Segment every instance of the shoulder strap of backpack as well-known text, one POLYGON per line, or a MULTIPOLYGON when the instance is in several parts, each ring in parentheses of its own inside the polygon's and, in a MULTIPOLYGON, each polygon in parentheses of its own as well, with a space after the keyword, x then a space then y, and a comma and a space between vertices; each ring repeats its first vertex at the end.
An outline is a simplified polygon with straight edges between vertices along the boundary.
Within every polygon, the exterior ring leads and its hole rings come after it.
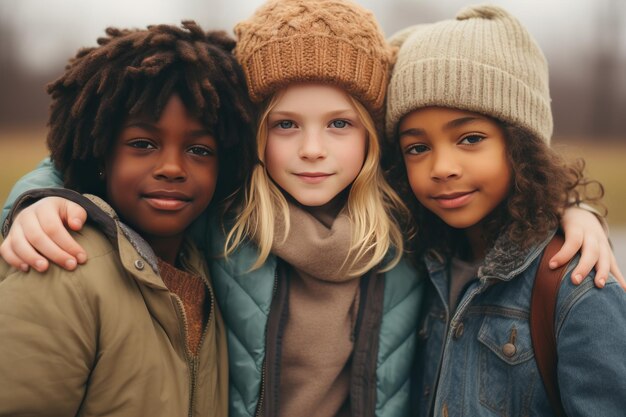
POLYGON ((545 249, 537 271, 533 288, 531 302, 530 319, 531 335, 535 358, 555 416, 560 417, 566 417, 559 393, 557 374, 557 358, 555 324, 555 313, 557 297, 561 282, 569 265, 569 263, 555 270, 548 268, 549 261, 563 245, 565 239, 557 233, 545 249))

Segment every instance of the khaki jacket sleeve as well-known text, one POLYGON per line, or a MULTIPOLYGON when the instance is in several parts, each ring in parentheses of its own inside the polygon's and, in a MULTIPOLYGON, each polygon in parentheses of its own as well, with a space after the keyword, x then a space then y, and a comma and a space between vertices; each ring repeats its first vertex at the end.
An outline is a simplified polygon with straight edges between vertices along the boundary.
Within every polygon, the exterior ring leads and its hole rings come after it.
POLYGON ((72 274, 52 265, 44 275, 32 270, 26 273, 12 269, 0 260, 0 416, 32 415, 43 416, 75 416, 85 394, 86 384, 95 361, 97 334, 95 316, 87 305, 83 287, 86 281, 80 268, 72 274))

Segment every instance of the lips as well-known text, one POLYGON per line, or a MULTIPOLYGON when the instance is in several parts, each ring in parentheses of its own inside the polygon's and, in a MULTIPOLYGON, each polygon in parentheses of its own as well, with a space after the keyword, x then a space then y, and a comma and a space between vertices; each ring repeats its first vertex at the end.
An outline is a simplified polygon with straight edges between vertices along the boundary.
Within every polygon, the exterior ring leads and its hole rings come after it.
POLYGON ((162 211, 177 211, 182 209, 191 202, 191 198, 185 194, 177 191, 163 190, 155 191, 142 194, 142 199, 155 209, 162 211))
POLYGON ((452 209, 462 207, 469 203, 473 199, 476 189, 471 191, 467 191, 450 193, 445 193, 436 195, 431 197, 441 208, 448 209, 452 209))
POLYGON ((295 175, 304 182, 311 184, 319 183, 323 181, 332 175, 332 174, 320 172, 303 172, 299 173, 295 173, 295 175))

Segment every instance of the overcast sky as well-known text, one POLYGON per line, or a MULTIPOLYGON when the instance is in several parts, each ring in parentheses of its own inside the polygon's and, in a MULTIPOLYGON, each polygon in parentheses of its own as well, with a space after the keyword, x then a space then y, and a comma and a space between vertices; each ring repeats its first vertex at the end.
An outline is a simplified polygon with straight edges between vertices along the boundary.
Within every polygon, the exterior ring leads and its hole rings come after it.
MULTIPOLYGON (((249 16, 263 1, 258 0, 96 0, 0 0, 0 24, 9 25, 15 30, 20 41, 19 60, 31 69, 49 71, 51 67, 61 68, 66 60, 79 47, 93 45, 106 26, 131 27, 141 27, 156 23, 178 23, 184 19, 196 19, 203 27, 230 30, 236 22, 249 16)), ((604 8, 613 2, 622 13, 618 18, 626 27, 626 0, 499 0, 492 3, 504 6, 522 21, 536 38, 550 60, 575 63, 580 57, 575 56, 576 50, 593 46, 597 41, 598 22, 604 8)), ((453 17, 461 7, 478 2, 463 0, 357 0, 375 13, 387 35, 407 25, 453 17)), ((626 30, 622 30, 618 39, 614 39, 615 52, 626 57, 626 30)))

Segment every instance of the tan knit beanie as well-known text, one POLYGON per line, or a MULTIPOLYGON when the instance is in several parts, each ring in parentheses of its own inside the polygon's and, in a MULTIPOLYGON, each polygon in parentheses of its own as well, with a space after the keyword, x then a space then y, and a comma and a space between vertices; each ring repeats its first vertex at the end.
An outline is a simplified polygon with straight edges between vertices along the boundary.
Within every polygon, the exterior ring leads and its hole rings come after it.
POLYGON ((236 25, 235 32, 238 38, 235 54, 244 69, 251 98, 256 102, 262 101, 280 89, 293 82, 319 82, 332 84, 342 88, 359 100, 374 115, 382 116, 385 95, 388 82, 390 55, 383 33, 371 12, 350 1, 336 0, 269 0, 247 20, 236 25))
POLYGON ((401 44, 393 71, 388 93, 386 124, 387 134, 392 137, 402 117, 417 109, 430 106, 450 107, 484 114, 525 129, 548 143, 552 135, 553 123, 550 105, 547 62, 539 47, 524 27, 504 9, 490 5, 468 7, 457 14, 456 20, 447 20, 432 24, 415 26, 408 37, 405 29, 392 43, 401 44))

